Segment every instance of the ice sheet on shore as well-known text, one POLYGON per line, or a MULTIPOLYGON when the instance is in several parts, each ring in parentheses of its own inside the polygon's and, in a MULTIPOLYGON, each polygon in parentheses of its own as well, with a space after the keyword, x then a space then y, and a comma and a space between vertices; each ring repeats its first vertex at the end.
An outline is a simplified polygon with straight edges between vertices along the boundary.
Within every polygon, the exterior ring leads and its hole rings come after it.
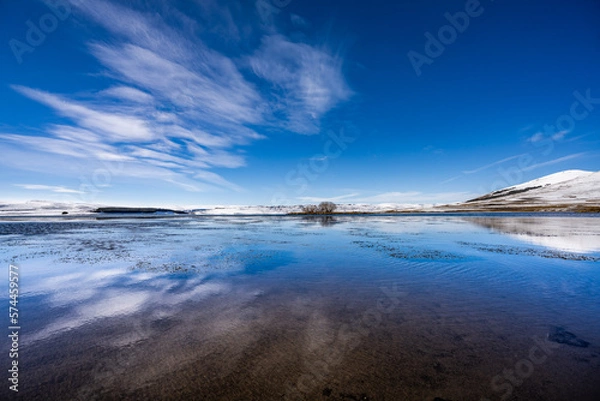
POLYGON ((70 215, 88 215, 93 213, 93 211, 101 205, 88 204, 82 203, 69 203, 40 200, 33 200, 28 202, 18 203, 0 202, 0 216, 53 216, 60 215, 64 212, 66 212, 70 215))
MULTIPOLYGON (((263 205, 255 206, 233 205, 214 205, 212 206, 207 206, 203 208, 193 209, 193 214, 198 215, 282 215, 302 212, 302 205, 269 206, 263 205)), ((427 207, 423 205, 403 204, 381 203, 383 204, 338 204, 335 212, 348 213, 382 213, 395 210, 404 210, 425 211, 427 207)))

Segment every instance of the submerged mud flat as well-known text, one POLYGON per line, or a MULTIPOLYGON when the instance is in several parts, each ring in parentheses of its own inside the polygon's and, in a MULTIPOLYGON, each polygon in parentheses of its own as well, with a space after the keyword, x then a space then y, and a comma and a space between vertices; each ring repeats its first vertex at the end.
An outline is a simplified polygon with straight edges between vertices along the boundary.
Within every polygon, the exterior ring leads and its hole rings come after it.
MULTIPOLYGON (((600 400, 600 219, 594 217, 510 216, 389 216, 305 218, 297 217, 213 217, 142 220, 0 222, 0 258, 5 266, 16 264, 21 272, 20 398, 45 400, 142 399, 256 400, 600 400)), ((0 390, 0 398, 15 397, 5 384, 0 390)), ((1 300, 8 305, 7 291, 1 300)))

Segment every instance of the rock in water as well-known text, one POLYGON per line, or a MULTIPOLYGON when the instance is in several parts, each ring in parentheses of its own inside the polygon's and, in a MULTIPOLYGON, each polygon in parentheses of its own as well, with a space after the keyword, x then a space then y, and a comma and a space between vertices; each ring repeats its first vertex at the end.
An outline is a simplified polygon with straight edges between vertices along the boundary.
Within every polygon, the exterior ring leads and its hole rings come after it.
POLYGON ((553 327, 548 335, 548 340, 559 343, 579 347, 585 348, 589 346, 589 342, 583 340, 579 338, 574 334, 568 331, 561 327, 553 327))

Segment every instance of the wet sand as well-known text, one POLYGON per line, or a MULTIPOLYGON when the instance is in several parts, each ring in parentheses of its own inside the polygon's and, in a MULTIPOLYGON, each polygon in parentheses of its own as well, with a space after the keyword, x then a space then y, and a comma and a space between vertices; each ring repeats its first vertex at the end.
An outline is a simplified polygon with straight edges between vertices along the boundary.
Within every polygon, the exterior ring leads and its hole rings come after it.
POLYGON ((600 351, 597 346, 579 347, 566 344, 549 343, 546 338, 551 328, 529 327, 526 321, 503 321, 487 318, 485 313, 448 314, 444 306, 421 295, 406 295, 390 313, 380 312, 375 299, 341 303, 332 293, 317 295, 294 293, 292 288, 283 288, 277 293, 252 297, 235 292, 186 308, 177 315, 162 319, 150 315, 141 315, 79 330, 76 335, 64 335, 37 347, 29 347, 24 362, 28 367, 22 382, 38 384, 32 388, 26 385, 22 394, 30 399, 145 399, 251 400, 308 399, 352 400, 459 400, 500 399, 510 382, 504 378, 495 389, 490 380, 505 369, 514 370, 519 361, 528 360, 532 347, 539 346, 534 353, 537 362, 529 374, 529 361, 520 366, 523 384, 513 387, 514 399, 543 400, 596 400, 600 394, 597 378, 600 371, 600 351))

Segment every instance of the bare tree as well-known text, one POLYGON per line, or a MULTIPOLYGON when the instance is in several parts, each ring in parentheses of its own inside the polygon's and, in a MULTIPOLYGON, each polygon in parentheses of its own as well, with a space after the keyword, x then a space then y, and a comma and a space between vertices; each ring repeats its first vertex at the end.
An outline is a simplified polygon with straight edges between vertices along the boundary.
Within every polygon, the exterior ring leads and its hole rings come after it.
POLYGON ((318 207, 320 215, 321 214, 330 214, 334 212, 337 208, 337 206, 334 202, 321 202, 318 207))
POLYGON ((337 209, 337 205, 332 202, 322 202, 318 205, 306 205, 302 206, 302 212, 305 214, 331 214, 337 209))
POLYGON ((318 207, 315 205, 304 205, 306 206, 302 206, 302 209, 303 213, 310 214, 317 214, 318 212, 318 207))

